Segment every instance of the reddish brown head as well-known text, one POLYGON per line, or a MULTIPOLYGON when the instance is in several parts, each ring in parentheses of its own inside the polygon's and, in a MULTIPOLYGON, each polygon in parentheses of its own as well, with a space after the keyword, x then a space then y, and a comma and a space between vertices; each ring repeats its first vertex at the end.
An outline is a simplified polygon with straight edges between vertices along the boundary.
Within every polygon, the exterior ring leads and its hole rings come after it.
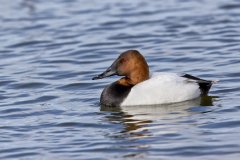
POLYGON ((99 79, 114 75, 124 76, 126 77, 119 79, 121 80, 117 81, 123 85, 134 85, 148 79, 149 77, 149 68, 147 63, 144 57, 136 50, 129 50, 127 51, 122 53, 113 63, 106 71, 99 75, 93 78, 94 79, 99 79))

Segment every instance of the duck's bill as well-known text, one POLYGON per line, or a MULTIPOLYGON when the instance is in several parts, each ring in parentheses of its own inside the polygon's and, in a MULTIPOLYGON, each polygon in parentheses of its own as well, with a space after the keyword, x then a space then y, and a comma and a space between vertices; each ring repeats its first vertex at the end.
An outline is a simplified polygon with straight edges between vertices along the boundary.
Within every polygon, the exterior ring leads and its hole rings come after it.
POLYGON ((111 68, 110 66, 106 71, 101 74, 98 75, 92 78, 92 80, 102 79, 108 77, 115 75, 116 75, 116 71, 112 69, 111 68))

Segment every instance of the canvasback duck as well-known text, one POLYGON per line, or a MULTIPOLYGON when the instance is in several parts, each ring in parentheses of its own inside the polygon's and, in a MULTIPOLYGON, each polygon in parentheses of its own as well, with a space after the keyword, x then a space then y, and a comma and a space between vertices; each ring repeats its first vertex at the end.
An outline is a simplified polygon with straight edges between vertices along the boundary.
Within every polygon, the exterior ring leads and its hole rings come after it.
POLYGON ((122 78, 105 87, 101 95, 100 102, 102 105, 109 106, 121 106, 144 105, 165 104, 170 103, 174 103, 194 99, 198 97, 203 95, 207 95, 210 88, 215 81, 211 81, 202 79, 192 76, 188 74, 164 73, 159 73, 149 76, 149 68, 147 63, 144 57, 136 50, 129 50, 122 53, 112 64, 106 71, 93 78, 93 80, 100 79, 114 75, 123 76, 122 78))

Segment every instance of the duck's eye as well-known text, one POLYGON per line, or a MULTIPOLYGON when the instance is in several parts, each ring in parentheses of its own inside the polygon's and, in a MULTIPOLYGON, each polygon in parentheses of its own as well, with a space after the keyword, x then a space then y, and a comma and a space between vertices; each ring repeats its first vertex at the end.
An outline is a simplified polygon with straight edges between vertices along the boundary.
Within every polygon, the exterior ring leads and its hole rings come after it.
POLYGON ((119 63, 122 64, 127 60, 124 59, 120 59, 119 63))

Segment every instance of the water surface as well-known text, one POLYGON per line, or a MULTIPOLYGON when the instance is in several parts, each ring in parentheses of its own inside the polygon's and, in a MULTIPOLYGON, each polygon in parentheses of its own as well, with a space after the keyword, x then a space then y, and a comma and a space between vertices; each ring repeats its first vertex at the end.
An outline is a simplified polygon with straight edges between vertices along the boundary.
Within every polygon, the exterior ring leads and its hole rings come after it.
POLYGON ((0 72, 0 159, 109 159, 226 159, 240 159, 240 141, 239 137, 240 129, 240 84, 240 3, 236 0, 218 0, 184 1, 176 0, 162 1, 126 0, 106 1, 88 0, 63 0, 41 1, 21 0, 7 1, 2 0, 0 7, 0 72), (144 55, 149 63, 151 71, 184 72, 207 79, 220 80, 220 83, 213 86, 209 97, 175 104, 163 105, 126 107, 113 109, 99 106, 100 93, 105 86, 117 79, 117 77, 92 82, 91 78, 106 69, 119 54, 127 49, 137 49, 144 55))

